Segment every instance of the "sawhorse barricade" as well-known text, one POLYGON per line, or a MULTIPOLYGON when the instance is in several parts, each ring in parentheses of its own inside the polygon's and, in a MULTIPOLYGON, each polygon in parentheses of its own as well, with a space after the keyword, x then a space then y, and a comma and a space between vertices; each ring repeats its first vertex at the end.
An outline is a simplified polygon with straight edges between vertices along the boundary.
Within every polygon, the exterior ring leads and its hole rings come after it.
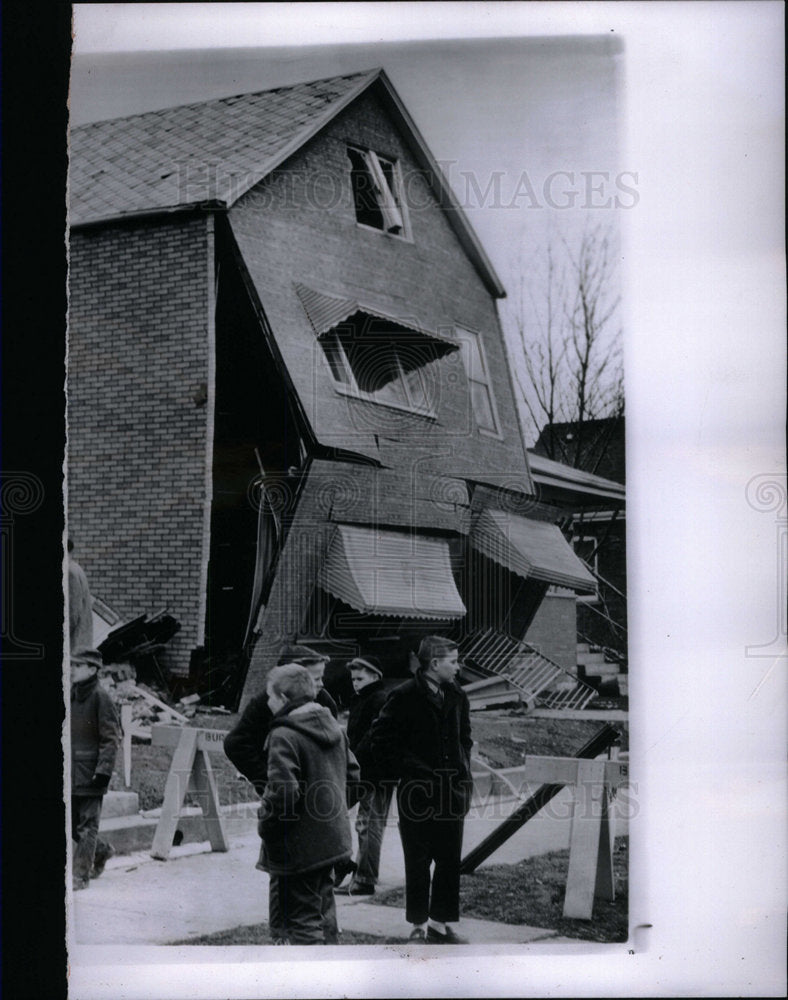
MULTIPOLYGON (((587 873, 590 844, 592 860, 596 844, 597 858, 601 849, 598 845, 606 842, 601 836, 603 811, 605 818, 605 837, 611 842, 606 788, 613 789, 627 780, 627 765, 622 762, 595 759, 618 743, 621 735, 615 727, 606 724, 577 751, 574 757, 556 758, 526 757, 526 773, 528 780, 538 781, 541 773, 557 776, 545 778, 533 794, 462 859, 460 870, 462 874, 470 874, 538 813, 570 783, 583 790, 582 795, 593 795, 600 782, 605 793, 599 807, 599 823, 582 826, 576 798, 573 808, 573 825, 571 838, 575 845, 573 866, 570 846, 570 864, 571 894, 568 883, 564 914, 590 920, 597 881, 595 863, 590 877, 587 873), (561 766, 548 765, 545 771, 537 773, 538 761, 561 761, 561 766), (583 768, 582 779, 578 770, 582 764, 583 768), (588 888, 589 879, 591 883, 590 902, 588 888), (586 765, 594 765, 587 771, 586 765)), ((608 882, 607 876, 602 876, 599 895, 612 890, 612 867, 611 863, 610 890, 605 890, 602 884, 608 882)))
POLYGON ((154 725, 151 729, 152 746, 175 747, 165 787, 163 805, 150 852, 153 857, 164 861, 168 858, 186 795, 190 792, 196 796, 201 806, 212 851, 225 852, 230 848, 222 823, 217 790, 208 754, 223 751, 225 731, 162 725, 154 725))
POLYGON ((612 901, 615 897, 613 865, 613 836, 610 815, 610 803, 618 787, 628 781, 628 763, 617 760, 526 756, 524 770, 528 780, 572 787, 573 793, 568 872, 563 912, 565 918, 592 919, 594 897, 612 901))

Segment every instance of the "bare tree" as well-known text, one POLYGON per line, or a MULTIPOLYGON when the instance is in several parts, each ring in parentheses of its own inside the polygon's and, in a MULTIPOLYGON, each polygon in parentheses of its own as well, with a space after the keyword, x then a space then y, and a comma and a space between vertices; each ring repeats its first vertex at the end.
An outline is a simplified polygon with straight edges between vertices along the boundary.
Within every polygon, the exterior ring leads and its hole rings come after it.
POLYGON ((600 418, 623 415, 624 406, 621 343, 622 332, 617 320, 620 303, 613 238, 610 229, 600 226, 585 231, 574 247, 566 237, 551 240, 536 265, 522 267, 509 319, 523 352, 523 364, 517 375, 525 407, 533 426, 534 435, 561 422, 573 424, 571 448, 561 436, 548 433, 543 440, 549 457, 571 464, 586 465, 588 448, 587 424, 600 418))

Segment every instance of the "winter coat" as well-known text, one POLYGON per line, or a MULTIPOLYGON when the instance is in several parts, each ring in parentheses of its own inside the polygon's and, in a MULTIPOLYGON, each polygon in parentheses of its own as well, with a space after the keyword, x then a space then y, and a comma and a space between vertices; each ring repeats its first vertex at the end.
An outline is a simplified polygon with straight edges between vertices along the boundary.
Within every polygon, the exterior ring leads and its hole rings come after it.
POLYGON ((363 779, 374 780, 378 776, 374 756, 371 751, 370 735, 372 724, 379 713, 387 697, 382 680, 378 680, 363 687, 352 699, 348 717, 347 732, 349 745, 360 765, 363 779))
POLYGON ((468 697, 455 682, 442 685, 442 699, 433 694, 420 669, 415 676, 391 692, 373 725, 370 737, 371 751, 384 777, 398 780, 398 807, 401 814, 415 819, 433 816, 464 816, 469 809, 472 791, 470 756, 472 745, 468 697))
POLYGON ((93 796, 103 794, 113 770, 118 746, 121 740, 121 731, 114 705, 106 691, 99 686, 97 675, 93 675, 85 680, 71 685, 70 713, 71 757, 71 776, 72 794, 79 796, 93 796), (103 776, 106 780, 97 786, 93 781, 94 776, 103 776))
POLYGON ((260 806, 258 830, 263 840, 261 867, 273 874, 301 873, 332 865, 351 856, 352 842, 346 803, 346 785, 359 782, 359 767, 348 745, 346 736, 328 709, 312 701, 296 702, 287 705, 273 718, 267 744, 268 772, 266 789, 260 806))
MULTIPOLYGON (((265 746, 273 716, 268 704, 267 693, 263 692, 250 700, 235 727, 229 731, 224 741, 224 753, 238 770, 253 784, 258 794, 262 796, 267 781, 267 764, 265 746)), ((314 700, 328 709, 335 719, 338 714, 338 709, 333 699, 325 689, 321 687, 314 700)))

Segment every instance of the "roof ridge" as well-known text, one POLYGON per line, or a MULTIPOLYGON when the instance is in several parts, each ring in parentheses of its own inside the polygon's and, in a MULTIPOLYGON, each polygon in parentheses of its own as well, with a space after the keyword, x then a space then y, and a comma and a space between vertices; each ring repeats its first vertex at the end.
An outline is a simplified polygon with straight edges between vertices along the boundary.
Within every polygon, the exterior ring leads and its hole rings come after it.
POLYGON ((82 132, 92 128, 114 122, 125 122, 150 116, 183 109, 203 107, 207 105, 216 105, 229 101, 242 98, 250 98, 278 92, 292 91, 302 87, 308 87, 320 83, 327 83, 340 80, 345 81, 367 77, 371 78, 378 74, 382 71, 382 67, 375 67, 368 70, 311 79, 284 86, 276 86, 259 90, 236 93, 200 101, 193 101, 145 111, 98 120, 71 127, 71 133, 82 132))

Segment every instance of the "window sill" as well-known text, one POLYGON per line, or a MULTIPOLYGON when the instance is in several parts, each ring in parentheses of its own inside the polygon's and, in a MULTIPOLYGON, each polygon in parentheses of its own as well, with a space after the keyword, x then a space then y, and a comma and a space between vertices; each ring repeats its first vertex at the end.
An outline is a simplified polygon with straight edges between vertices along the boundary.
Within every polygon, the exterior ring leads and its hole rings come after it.
POLYGON ((399 404, 395 402, 381 400, 372 395, 336 384, 335 383, 334 388, 337 394, 362 402, 367 403, 401 412, 407 413, 413 416, 424 418, 434 422, 437 421, 437 413, 432 410, 425 410, 415 409, 405 404, 399 404))

